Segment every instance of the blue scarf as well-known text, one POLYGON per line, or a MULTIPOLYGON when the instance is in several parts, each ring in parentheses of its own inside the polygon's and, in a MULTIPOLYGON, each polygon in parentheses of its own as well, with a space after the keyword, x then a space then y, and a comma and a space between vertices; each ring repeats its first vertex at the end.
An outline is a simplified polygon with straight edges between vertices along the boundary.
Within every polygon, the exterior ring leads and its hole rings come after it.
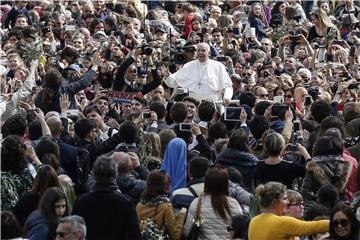
POLYGON ((180 138, 176 138, 171 140, 167 146, 162 164, 161 165, 161 169, 166 171, 168 175, 169 175, 171 179, 171 183, 172 191, 174 191, 180 188, 186 187, 187 171, 186 163, 187 161, 187 148, 186 144, 184 140, 180 138))

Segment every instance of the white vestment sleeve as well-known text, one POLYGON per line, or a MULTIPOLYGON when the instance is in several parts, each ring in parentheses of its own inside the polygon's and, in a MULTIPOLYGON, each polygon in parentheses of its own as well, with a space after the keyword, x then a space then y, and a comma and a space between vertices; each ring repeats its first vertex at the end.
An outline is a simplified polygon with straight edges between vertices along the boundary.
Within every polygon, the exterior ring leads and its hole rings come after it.
POLYGON ((224 92, 223 100, 224 99, 231 99, 233 95, 233 87, 231 86, 227 86, 229 87, 225 87, 224 92))
POLYGON ((177 86, 177 85, 174 74, 170 74, 168 77, 164 78, 163 82, 169 87, 172 88, 176 88, 177 86))

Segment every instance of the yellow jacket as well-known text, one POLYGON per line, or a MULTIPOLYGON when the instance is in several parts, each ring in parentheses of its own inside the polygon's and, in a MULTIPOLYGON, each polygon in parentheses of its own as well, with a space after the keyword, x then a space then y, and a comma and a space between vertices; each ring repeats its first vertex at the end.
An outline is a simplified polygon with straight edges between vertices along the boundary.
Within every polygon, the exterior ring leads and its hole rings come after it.
POLYGON ((316 233, 324 233, 329 231, 329 220, 311 221, 305 221, 299 220, 295 218, 286 216, 280 216, 270 213, 263 213, 253 218, 250 222, 249 229, 249 240, 293 240, 297 236, 301 236, 312 235, 316 233))

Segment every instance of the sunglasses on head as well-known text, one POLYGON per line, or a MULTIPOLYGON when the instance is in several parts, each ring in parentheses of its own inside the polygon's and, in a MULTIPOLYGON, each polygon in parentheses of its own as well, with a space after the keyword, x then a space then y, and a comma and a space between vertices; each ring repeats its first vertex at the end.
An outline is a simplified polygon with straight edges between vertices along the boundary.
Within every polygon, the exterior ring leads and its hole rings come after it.
POLYGON ((344 227, 348 225, 349 224, 349 220, 345 219, 336 219, 338 220, 333 220, 332 222, 335 227, 339 226, 340 225, 344 227))

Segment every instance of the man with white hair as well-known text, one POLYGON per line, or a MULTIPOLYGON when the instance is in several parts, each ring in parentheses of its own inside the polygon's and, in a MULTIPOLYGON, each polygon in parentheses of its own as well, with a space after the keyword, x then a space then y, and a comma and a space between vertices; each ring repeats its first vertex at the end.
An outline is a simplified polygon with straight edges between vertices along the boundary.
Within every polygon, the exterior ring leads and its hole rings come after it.
POLYGON ((68 216, 61 219, 60 220, 56 230, 56 240, 60 239, 77 240, 85 240, 86 238, 86 227, 85 222, 83 218, 77 215, 71 215, 73 216, 68 216))
POLYGON ((189 92, 189 96, 194 98, 199 101, 206 100, 210 100, 214 101, 223 99, 225 105, 228 105, 233 93, 232 83, 230 78, 227 73, 225 66, 221 63, 214 60, 209 59, 210 51, 210 46, 206 43, 199 43, 197 46, 197 59, 187 63, 174 74, 170 74, 169 70, 164 67, 161 68, 162 75, 165 76, 164 82, 168 87, 175 88, 181 87, 187 92, 189 92))

